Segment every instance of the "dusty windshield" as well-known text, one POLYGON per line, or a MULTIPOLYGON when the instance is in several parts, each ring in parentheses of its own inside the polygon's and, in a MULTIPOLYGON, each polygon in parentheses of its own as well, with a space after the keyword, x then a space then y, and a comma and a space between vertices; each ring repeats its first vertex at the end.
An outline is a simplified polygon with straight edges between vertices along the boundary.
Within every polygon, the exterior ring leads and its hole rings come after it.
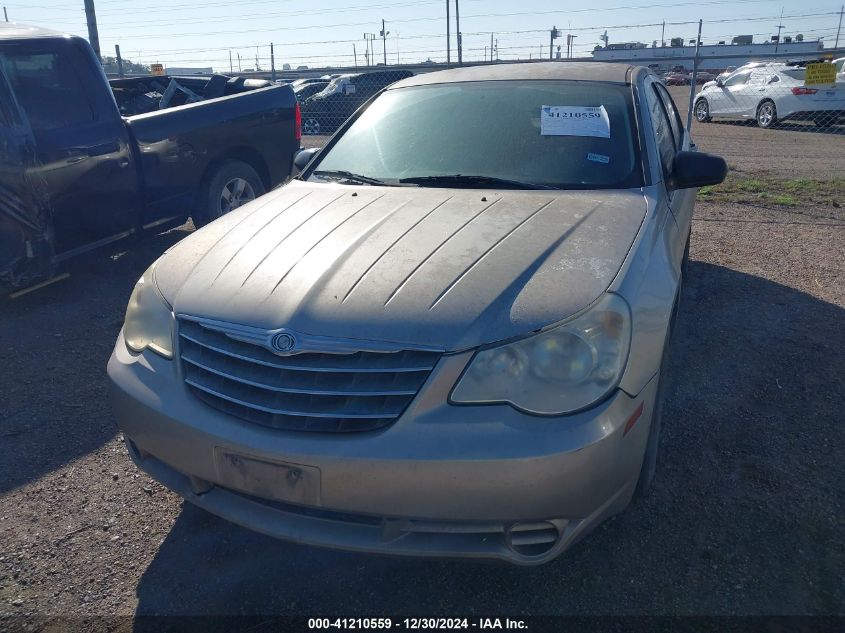
POLYGON ((441 176, 483 177, 565 189, 628 188, 642 185, 630 87, 600 83, 555 81, 487 81, 419 86, 390 90, 377 99, 324 155, 308 178, 316 181, 336 178, 338 171, 392 184, 441 176))

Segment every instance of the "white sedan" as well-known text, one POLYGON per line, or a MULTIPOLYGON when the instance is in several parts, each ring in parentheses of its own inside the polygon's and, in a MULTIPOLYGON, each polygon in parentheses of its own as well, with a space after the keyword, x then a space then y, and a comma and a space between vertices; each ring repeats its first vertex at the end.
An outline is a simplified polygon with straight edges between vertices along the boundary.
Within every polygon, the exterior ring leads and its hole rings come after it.
POLYGON ((812 120, 819 127, 829 127, 845 117, 845 84, 838 82, 831 86, 804 86, 805 69, 778 64, 769 64, 752 68, 740 68, 724 80, 719 80, 706 83, 694 99, 694 111, 697 121, 705 122, 714 118, 755 119, 761 128, 769 128, 784 120, 812 120))

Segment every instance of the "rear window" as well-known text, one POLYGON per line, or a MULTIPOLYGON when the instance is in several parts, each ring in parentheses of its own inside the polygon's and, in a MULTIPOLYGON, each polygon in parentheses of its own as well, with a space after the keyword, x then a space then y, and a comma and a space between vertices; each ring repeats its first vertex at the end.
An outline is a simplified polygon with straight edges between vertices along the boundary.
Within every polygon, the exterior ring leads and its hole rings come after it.
POLYGON ((12 50, 0 52, 0 64, 14 92, 18 102, 29 120, 34 131, 49 130, 88 123, 94 120, 94 115, 90 105, 85 97, 82 84, 67 56, 48 52, 19 52, 12 50))
POLYGON ((805 78, 806 74, 806 69, 797 67, 795 68, 782 69, 778 72, 782 75, 789 78, 803 82, 805 78))
POLYGON ((642 184, 630 87, 593 82, 540 81, 487 81, 408 87, 388 91, 378 98, 322 157, 317 170, 343 170, 389 182, 404 178, 459 174, 499 178, 570 189, 638 187, 642 184), (552 122, 550 116, 594 117, 601 110, 606 129, 592 121, 552 122))

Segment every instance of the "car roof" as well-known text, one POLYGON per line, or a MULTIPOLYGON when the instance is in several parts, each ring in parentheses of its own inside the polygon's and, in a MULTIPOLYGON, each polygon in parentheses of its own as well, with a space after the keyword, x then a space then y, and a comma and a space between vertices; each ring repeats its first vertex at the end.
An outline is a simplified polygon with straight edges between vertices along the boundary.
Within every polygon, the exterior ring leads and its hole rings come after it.
POLYGON ((633 69, 647 73, 649 69, 636 67, 623 63, 583 62, 528 62, 464 67, 416 75, 391 85, 391 89, 422 85, 476 81, 521 80, 561 80, 592 81, 625 84, 630 83, 633 69))
POLYGON ((66 34, 58 31, 11 22, 0 22, 0 39, 25 39, 41 37, 47 37, 51 38, 60 37, 70 37, 66 34))

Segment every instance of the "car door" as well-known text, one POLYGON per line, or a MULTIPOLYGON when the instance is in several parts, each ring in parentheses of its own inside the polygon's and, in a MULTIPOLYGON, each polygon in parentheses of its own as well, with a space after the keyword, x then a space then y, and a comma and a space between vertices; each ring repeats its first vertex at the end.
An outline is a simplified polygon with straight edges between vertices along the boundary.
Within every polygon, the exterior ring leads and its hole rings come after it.
MULTIPOLYGON (((662 85, 655 83, 654 87, 660 99, 670 126, 674 150, 672 161, 677 152, 690 150, 691 142, 684 126, 677 107, 668 90, 662 85)), ((669 192, 671 210, 683 235, 687 235, 690 231, 695 197, 695 189, 677 189, 669 192)))
POLYGON ((712 95, 708 95, 711 115, 720 116, 732 116, 737 114, 741 109, 737 99, 737 92, 743 89, 751 75, 751 70, 735 73, 726 79, 721 86, 716 86, 713 91, 712 95))
MULTIPOLYGON (((689 233, 689 224, 691 220, 691 202, 688 190, 676 190, 671 186, 675 158, 679 145, 676 135, 680 135, 680 147, 685 141, 685 135, 674 132, 671 118, 657 82, 650 81, 646 82, 646 102, 653 132, 663 178, 663 193, 673 219, 670 242, 670 248, 673 262, 680 262, 687 237, 689 233)), ((680 122, 676 120, 676 125, 681 130, 680 122)))
POLYGON ((134 229, 139 219, 138 204, 138 183, 126 130, 115 106, 102 71, 88 48, 75 38, 46 39, 39 41, 8 41, 0 45, 0 63, 22 114, 35 142, 35 165, 30 178, 42 182, 49 199, 50 218, 55 236, 55 253, 68 253, 134 229))
POLYGON ((772 73, 765 68, 759 68, 752 71, 747 81, 743 84, 736 87, 732 92, 733 98, 736 102, 734 113, 740 116, 747 117, 754 117, 759 103, 765 96, 768 89, 767 85, 772 73))

